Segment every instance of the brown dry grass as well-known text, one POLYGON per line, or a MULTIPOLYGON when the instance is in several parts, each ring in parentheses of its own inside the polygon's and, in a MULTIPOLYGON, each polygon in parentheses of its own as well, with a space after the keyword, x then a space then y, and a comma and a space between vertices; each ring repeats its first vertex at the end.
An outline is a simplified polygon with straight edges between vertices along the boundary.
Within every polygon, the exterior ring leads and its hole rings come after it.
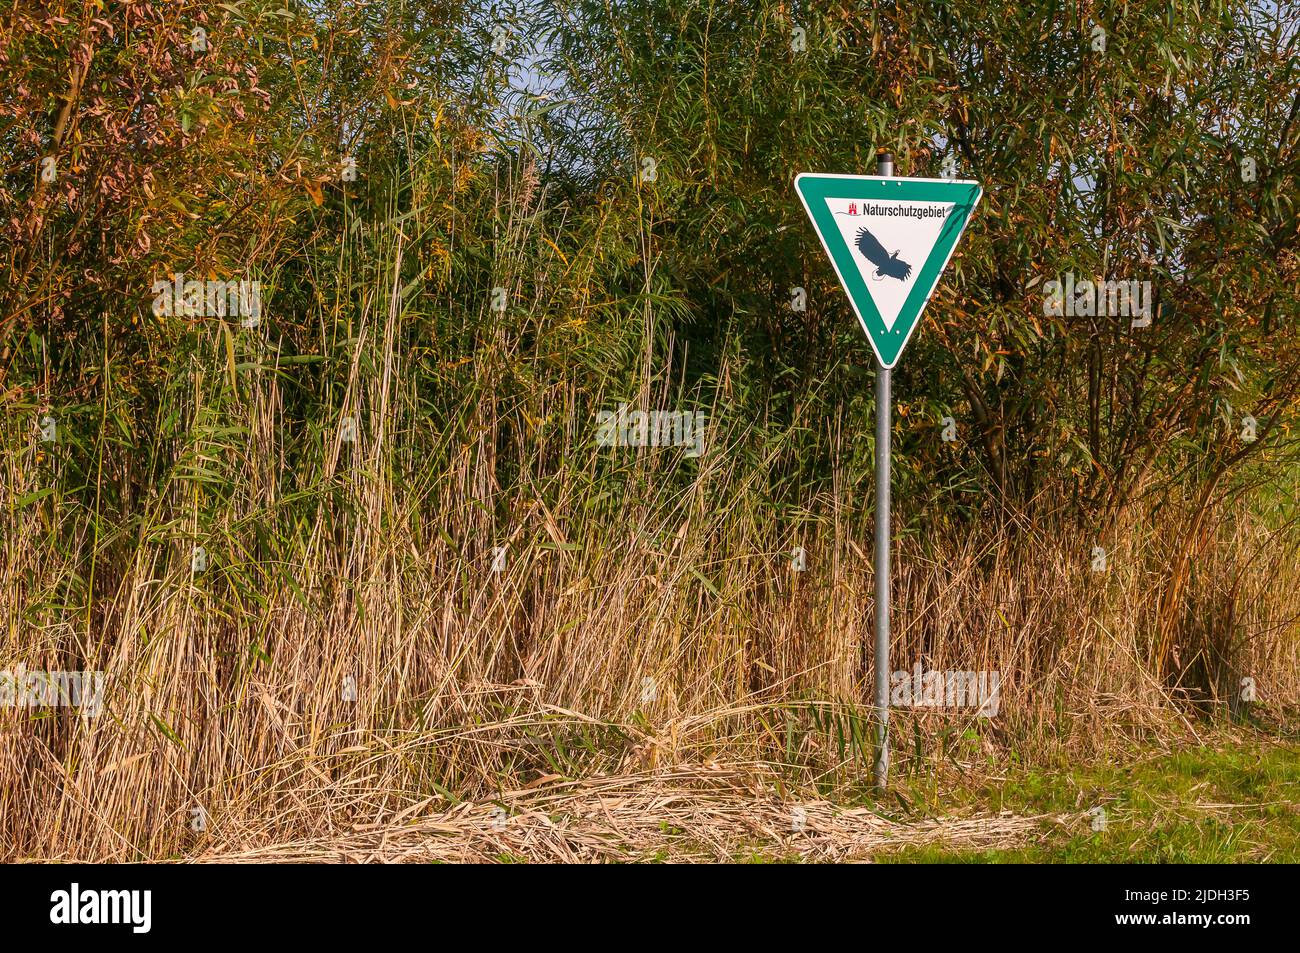
MULTIPOLYGON (((751 840, 800 855, 858 859, 884 844, 953 837, 975 844, 1027 836, 1039 820, 998 818, 938 824, 891 824, 860 807, 840 812, 820 792, 852 792, 869 770, 861 637, 870 618, 870 578, 850 539, 840 538, 813 550, 819 568, 795 578, 776 555, 730 560, 711 593, 692 576, 697 552, 669 560, 634 544, 597 558, 524 548, 501 577, 419 569, 391 574, 400 561, 390 548, 333 571, 351 574, 357 585, 307 610, 287 589, 267 594, 266 606, 237 619, 215 611, 200 578, 147 582, 155 567, 142 563, 106 612, 96 658, 110 676, 108 715, 92 720, 6 710, 0 744, 0 815, 7 856, 123 860, 177 857, 247 859, 477 859, 505 853, 540 859, 609 859, 663 852, 679 857, 729 857, 751 840), (256 632, 273 632, 274 665, 234 666, 228 657, 256 632), (800 839, 785 835, 791 803, 807 802, 810 833, 800 839), (488 800, 509 807, 507 830, 482 829, 488 800), (339 687, 349 673, 357 679, 357 701, 344 700, 339 687), (192 830, 193 810, 206 811, 207 830, 192 830), (731 766, 702 772, 694 766, 713 761, 731 766), (655 679, 654 698, 642 696, 647 676, 655 679), (684 833, 663 837, 661 823, 684 833)), ((1149 597, 1134 559, 1121 550, 1112 575, 1100 582, 1060 550, 1042 544, 1034 560, 973 543, 946 559, 902 559, 895 655, 900 667, 924 656, 934 668, 999 669, 1005 676, 1000 716, 984 721, 953 712, 895 713, 899 771, 962 758, 973 771, 993 771, 1012 750, 1022 759, 1094 756, 1116 742, 1196 737, 1198 717, 1146 671, 1143 634, 1149 597)), ((1260 633, 1245 643, 1235 664, 1259 675, 1260 698, 1283 699, 1294 692, 1295 644, 1263 623, 1294 611, 1295 591, 1263 584, 1235 624, 1260 633)), ((7 655, 50 663, 58 654, 23 649, 10 600, 7 655)))
POLYGON ((490 804, 464 802, 448 809, 434 797, 327 839, 264 844, 258 832, 233 831, 216 835, 213 844, 191 858, 196 862, 244 863, 289 862, 491 862, 505 859, 537 862, 732 861, 750 856, 806 861, 869 861, 879 850, 936 845, 979 850, 1020 846, 1051 825, 1072 820, 1067 816, 1017 817, 1008 812, 992 817, 923 820, 912 823, 892 821, 865 807, 841 808, 828 801, 787 802, 769 795, 760 779, 770 781, 776 776, 769 765, 739 764, 724 766, 714 764, 592 778, 577 782, 551 780, 529 788, 504 792, 490 804))

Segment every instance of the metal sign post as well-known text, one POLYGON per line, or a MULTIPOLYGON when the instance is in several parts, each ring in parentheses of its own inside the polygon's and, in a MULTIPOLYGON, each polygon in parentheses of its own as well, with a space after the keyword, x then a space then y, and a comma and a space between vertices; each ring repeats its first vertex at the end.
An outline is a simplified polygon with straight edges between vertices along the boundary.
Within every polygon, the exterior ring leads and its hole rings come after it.
MULTIPOLYGON (((874 663, 875 673, 876 752, 873 775, 875 784, 882 789, 887 785, 889 768, 890 582, 890 495, 891 482, 890 459, 892 413, 891 370, 876 356, 875 497, 875 536, 874 559, 875 619, 874 663)), ((893 156, 889 153, 879 153, 877 163, 877 176, 890 177, 894 174, 893 156)))

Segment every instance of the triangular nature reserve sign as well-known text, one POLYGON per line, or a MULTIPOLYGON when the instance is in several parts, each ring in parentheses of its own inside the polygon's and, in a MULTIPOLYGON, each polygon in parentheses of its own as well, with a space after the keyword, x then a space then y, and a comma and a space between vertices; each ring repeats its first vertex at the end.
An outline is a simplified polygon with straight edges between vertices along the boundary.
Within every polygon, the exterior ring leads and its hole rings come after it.
POLYGON ((882 366, 892 369, 919 322, 921 314, 953 252, 983 191, 975 181, 959 180, 804 173, 795 177, 796 190, 882 366))

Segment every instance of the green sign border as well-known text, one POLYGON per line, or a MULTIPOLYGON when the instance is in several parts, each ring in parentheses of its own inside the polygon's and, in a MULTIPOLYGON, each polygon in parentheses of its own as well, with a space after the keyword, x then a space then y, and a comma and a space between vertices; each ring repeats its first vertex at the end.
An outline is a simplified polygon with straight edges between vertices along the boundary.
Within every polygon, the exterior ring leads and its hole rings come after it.
POLYGON ((968 222, 982 195, 982 188, 976 181, 958 180, 803 173, 795 177, 795 188, 881 364, 888 369, 894 366, 919 322, 920 317, 968 222), (955 203, 892 329, 887 328, 855 263, 852 250, 844 240, 826 203, 825 199, 847 199, 877 201, 922 201, 955 203))

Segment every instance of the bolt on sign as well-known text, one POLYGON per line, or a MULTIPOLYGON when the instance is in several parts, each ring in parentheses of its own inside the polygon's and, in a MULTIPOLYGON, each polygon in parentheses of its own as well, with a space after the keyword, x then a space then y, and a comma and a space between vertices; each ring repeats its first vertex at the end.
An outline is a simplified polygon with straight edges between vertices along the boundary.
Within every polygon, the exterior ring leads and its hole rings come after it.
POLYGON ((803 173, 794 179, 797 192, 882 367, 892 369, 909 340, 983 192, 978 182, 959 180, 803 173))

